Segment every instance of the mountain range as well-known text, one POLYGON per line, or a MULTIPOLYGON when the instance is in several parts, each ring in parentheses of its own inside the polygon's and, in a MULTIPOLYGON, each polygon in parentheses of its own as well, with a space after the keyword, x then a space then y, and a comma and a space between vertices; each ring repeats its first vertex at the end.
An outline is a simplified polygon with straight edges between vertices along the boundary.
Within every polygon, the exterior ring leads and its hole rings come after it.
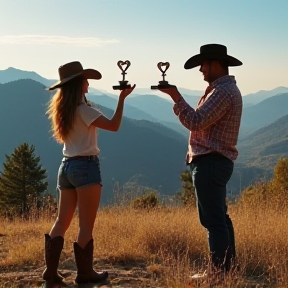
MULTIPOLYGON (((256 131, 238 143, 238 147, 242 152, 239 156, 239 162, 247 163, 247 164, 255 166, 264 167, 268 170, 274 167, 277 161, 281 157, 288 157, 288 113, 284 116, 270 124, 256 131)), ((285 95, 288 97, 288 94, 285 95)))
POLYGON ((242 139, 259 129, 265 126, 270 124, 278 119, 283 116, 288 115, 288 92, 286 93, 278 94, 274 96, 268 98, 252 106, 247 107, 243 109, 241 124, 241 129, 239 139, 242 139))
POLYGON ((244 106, 251 106, 256 104, 266 99, 279 94, 288 93, 288 87, 278 87, 272 90, 261 90, 255 93, 248 94, 243 97, 243 102, 244 106))
MULTIPOLYGON (((187 140, 179 133, 161 124, 143 120, 135 120, 124 117, 120 129, 117 133, 109 132, 99 129, 99 136, 100 158, 102 169, 104 187, 102 200, 106 202, 112 197, 114 184, 118 182, 122 185, 137 175, 137 182, 142 185, 166 194, 172 194, 179 190, 181 185, 179 178, 180 172, 185 168, 184 161, 187 140)), ((11 154, 15 148, 24 142, 35 145, 35 153, 41 157, 41 163, 48 173, 49 190, 54 191, 58 166, 62 157, 62 147, 51 138, 50 124, 45 114, 51 93, 45 90, 43 84, 29 79, 15 81, 0 85, 0 98, 1 104, 0 108, 1 122, 6 124, 0 126, 1 143, 0 150, 0 162, 5 161, 5 154, 11 154)), ((115 112, 99 105, 100 110, 109 117, 115 112)))
MULTIPOLYGON (((239 137, 241 139, 247 136, 262 127, 271 123, 281 117, 285 115, 288 103, 288 99, 287 95, 288 91, 288 87, 278 87, 269 91, 261 91, 243 96, 243 100, 244 106, 241 125, 241 129, 239 137)), ((129 118, 139 120, 146 120, 160 123, 180 133, 187 138, 189 132, 181 124, 175 116, 172 110, 173 105, 172 101, 159 96, 161 92, 145 88, 137 88, 137 91, 126 99, 124 115, 129 118)), ((5 70, 0 70, 0 83, 6 83, 14 80, 25 79, 31 79, 41 83, 47 87, 57 80, 46 79, 34 72, 30 72, 17 69, 11 67, 5 70)), ((114 110, 117 104, 118 95, 89 87, 89 94, 86 96, 93 102, 114 110)), ((191 90, 183 88, 179 89, 187 103, 194 107, 196 106, 202 93, 197 90, 191 90)))
MULTIPOLYGON (((172 194, 179 190, 181 185, 179 178, 180 172, 186 169, 184 162, 189 131, 181 125, 172 110, 173 102, 153 94, 147 89, 139 89, 147 94, 138 94, 127 98, 124 110, 124 118, 120 130, 116 133, 99 130, 100 159, 103 172, 104 187, 103 200, 105 204, 110 199, 116 182, 125 183, 137 175, 137 183, 144 186, 148 186, 165 194, 172 194)), ((45 114, 47 103, 51 94, 43 89, 56 81, 43 78, 35 72, 29 72, 11 68, 0 71, 0 91, 1 103, 0 112, 2 123, 7 123, 0 128, 2 139, 0 149, 0 164, 4 161, 4 155, 12 153, 13 149, 25 141, 34 144, 44 166, 48 170, 49 182, 49 189, 54 189, 57 169, 61 155, 61 146, 52 139, 49 130, 49 123, 45 114)), ((279 157, 288 157, 287 147, 288 121, 288 88, 279 87, 269 91, 258 92, 243 97, 244 107, 238 144, 239 156, 235 164, 235 169, 229 184, 230 189, 237 193, 243 188, 261 177, 271 177, 275 163, 279 157)), ((87 96, 106 116, 111 116, 116 108, 118 96, 94 88, 87 96)), ((195 106, 201 94, 198 90, 187 90, 182 94, 189 104, 195 106)))

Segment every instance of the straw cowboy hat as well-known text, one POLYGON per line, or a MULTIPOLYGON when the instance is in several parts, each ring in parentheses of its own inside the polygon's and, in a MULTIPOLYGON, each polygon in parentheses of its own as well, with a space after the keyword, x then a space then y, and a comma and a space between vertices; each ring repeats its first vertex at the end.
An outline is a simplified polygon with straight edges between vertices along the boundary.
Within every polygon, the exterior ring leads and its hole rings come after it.
POLYGON ((202 65, 203 61, 208 60, 225 60, 229 67, 230 66, 239 66, 243 64, 242 62, 235 58, 229 55, 227 55, 227 47, 223 45, 217 44, 208 44, 200 47, 200 54, 195 55, 188 59, 186 62, 184 66, 185 69, 191 69, 198 66, 202 65))
POLYGON ((60 87, 64 84, 73 79, 80 76, 85 79, 93 79, 98 80, 102 78, 102 77, 101 73, 96 70, 92 69, 83 69, 83 68, 80 62, 76 61, 61 65, 58 70, 59 74, 60 80, 48 88, 46 89, 49 90, 53 90, 60 87))

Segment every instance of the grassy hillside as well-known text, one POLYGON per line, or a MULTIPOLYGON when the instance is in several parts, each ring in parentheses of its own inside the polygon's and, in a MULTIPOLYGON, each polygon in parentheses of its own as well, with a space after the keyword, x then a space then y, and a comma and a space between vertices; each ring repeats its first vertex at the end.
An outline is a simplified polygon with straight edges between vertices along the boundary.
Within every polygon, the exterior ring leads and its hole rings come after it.
POLYGON ((239 155, 235 165, 235 169, 230 181, 231 189, 237 193, 238 193, 244 188, 260 180, 268 181, 272 176, 274 167, 280 157, 288 158, 288 114, 273 123, 265 127, 260 129, 243 139, 239 141, 237 147, 239 151, 239 155))
MULTIPOLYGON (((134 210, 126 206, 120 206, 102 209, 98 214, 93 235, 95 248, 94 253, 95 269, 99 271, 104 269, 109 271, 109 279, 114 287, 157 287, 161 288, 208 287, 204 284, 199 286, 188 286, 191 275, 204 271, 207 267, 209 257, 207 246, 207 235, 205 229, 200 226, 196 209, 192 208, 172 207, 164 207, 149 211, 143 210, 134 210)), ((223 285, 212 286, 219 288, 277 287, 281 288, 288 287, 288 247, 287 208, 280 211, 272 207, 268 207, 258 202, 248 206, 230 205, 229 213, 234 223, 235 232, 238 270, 231 274, 226 275, 223 285)), ((49 217, 44 212, 41 218, 35 219, 32 214, 29 221, 0 219, 3 224, 0 228, 1 241, 0 260, 0 287, 27 288, 39 287, 43 282, 41 275, 44 268, 44 234, 51 229, 55 216, 49 217)), ((62 255, 60 259, 59 271, 65 275, 65 281, 72 287, 76 272, 76 267, 72 250, 72 246, 78 231, 78 218, 76 214, 65 236, 65 243, 62 255)))

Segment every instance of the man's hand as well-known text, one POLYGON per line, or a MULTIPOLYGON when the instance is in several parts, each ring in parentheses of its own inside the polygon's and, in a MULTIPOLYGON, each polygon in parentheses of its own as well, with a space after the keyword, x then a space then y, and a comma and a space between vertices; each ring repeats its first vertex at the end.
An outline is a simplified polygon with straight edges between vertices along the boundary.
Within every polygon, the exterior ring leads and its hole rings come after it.
POLYGON ((169 95, 176 104, 182 97, 178 90, 176 86, 171 85, 170 87, 163 89, 157 89, 160 91, 169 95))

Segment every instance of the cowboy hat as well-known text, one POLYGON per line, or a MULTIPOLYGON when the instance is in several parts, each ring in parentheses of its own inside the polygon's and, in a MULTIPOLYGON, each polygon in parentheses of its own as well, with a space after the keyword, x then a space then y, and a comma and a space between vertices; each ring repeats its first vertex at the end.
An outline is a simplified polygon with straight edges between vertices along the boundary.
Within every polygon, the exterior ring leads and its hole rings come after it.
POLYGON ((46 89, 49 90, 53 90, 60 87, 64 84, 73 79, 80 76, 85 79, 94 79, 98 80, 102 78, 102 77, 101 73, 96 70, 92 69, 84 69, 79 61, 75 61, 63 65, 59 67, 58 71, 59 73, 60 80, 48 88, 46 89))
POLYGON ((223 45, 217 44, 208 44, 200 47, 200 54, 195 55, 188 59, 185 64, 184 67, 186 69, 190 69, 199 66, 206 60, 222 60, 226 61, 227 65, 230 66, 239 66, 243 64, 242 62, 235 58, 229 55, 227 55, 227 47, 223 45))

